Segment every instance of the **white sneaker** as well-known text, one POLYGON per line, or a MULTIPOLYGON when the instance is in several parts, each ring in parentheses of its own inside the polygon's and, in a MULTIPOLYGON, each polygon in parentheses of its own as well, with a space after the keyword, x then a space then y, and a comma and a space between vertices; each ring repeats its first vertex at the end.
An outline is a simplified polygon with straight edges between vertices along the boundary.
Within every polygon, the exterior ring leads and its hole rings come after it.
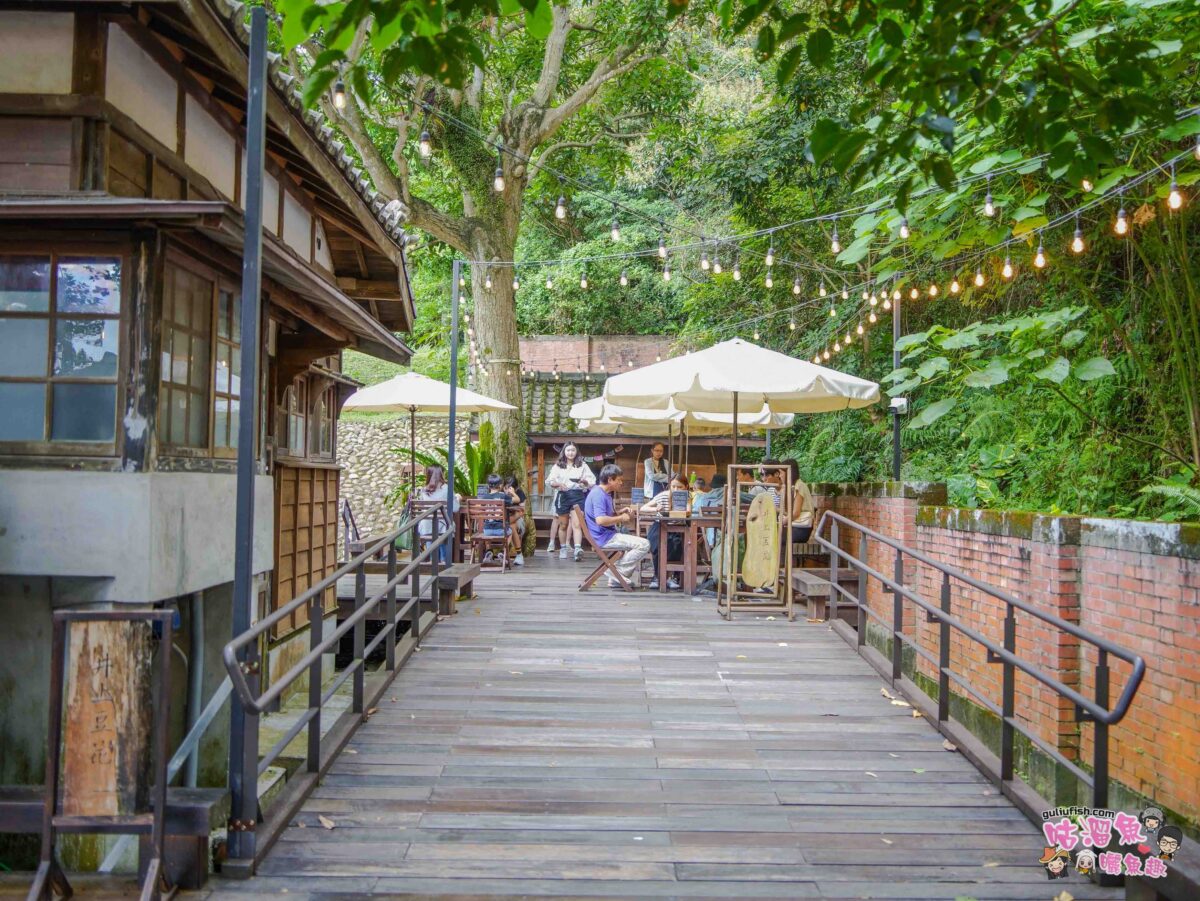
POLYGON ((681 587, 680 583, 677 579, 673 577, 669 577, 668 582, 668 588, 671 590, 679 590, 681 587))
POLYGON ((516 554, 512 561, 513 565, 518 566, 524 566, 524 561, 523 554, 516 554))
POLYGON ((567 546, 563 546, 560 548, 559 557, 561 559, 567 559, 570 553, 570 552, 567 546))
POLYGON ((657 578, 650 581, 645 587, 649 590, 658 590, 659 586, 659 582, 657 578))
POLYGON ((548 543, 546 550, 547 555, 552 555, 556 549, 556 545, 552 541, 548 543))
POLYGON ((574 550, 574 562, 579 562, 582 558, 583 552, 581 546, 576 546, 574 550))

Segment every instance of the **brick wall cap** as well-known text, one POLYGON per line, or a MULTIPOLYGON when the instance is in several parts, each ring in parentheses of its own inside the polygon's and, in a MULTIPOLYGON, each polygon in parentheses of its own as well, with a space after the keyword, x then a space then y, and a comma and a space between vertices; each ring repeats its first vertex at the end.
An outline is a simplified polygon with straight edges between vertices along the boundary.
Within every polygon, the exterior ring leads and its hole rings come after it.
POLYGON ((917 509, 916 522, 918 526, 931 527, 1032 540, 1041 543, 1056 545, 1078 545, 1080 538, 1081 517, 1056 515, 1024 511, 960 508, 941 506, 923 506, 917 509))
POLYGON ((814 483, 809 486, 814 494, 828 497, 847 496, 914 499, 923 504, 943 504, 947 498, 945 482, 907 481, 881 481, 879 482, 833 483, 814 483))
POLYGON ((1087 517, 1082 519, 1081 543, 1087 546, 1173 557, 1200 560, 1200 523, 1173 523, 1087 517))

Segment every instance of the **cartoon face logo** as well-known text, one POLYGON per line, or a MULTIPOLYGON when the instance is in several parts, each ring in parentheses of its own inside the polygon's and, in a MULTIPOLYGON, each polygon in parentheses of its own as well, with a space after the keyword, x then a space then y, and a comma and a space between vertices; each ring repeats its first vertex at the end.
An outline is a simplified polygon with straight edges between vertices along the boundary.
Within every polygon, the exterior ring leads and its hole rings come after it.
POLYGON ((1094 851, 1090 849, 1083 849, 1078 852, 1075 861, 1075 867, 1078 874, 1085 875, 1092 873, 1096 867, 1096 855, 1094 851))
POLYGON ((1157 847, 1159 859, 1171 861, 1182 843, 1182 830, 1176 826, 1164 826, 1159 832, 1157 838, 1157 847))
POLYGON ((1162 810, 1156 807, 1148 807, 1139 814, 1139 819, 1148 835, 1151 835, 1163 825, 1164 817, 1162 810))
POLYGON ((1069 852, 1061 848, 1055 847, 1045 847, 1044 852, 1039 861, 1046 869, 1048 879, 1054 879, 1065 878, 1069 875, 1068 866, 1070 858, 1069 852))

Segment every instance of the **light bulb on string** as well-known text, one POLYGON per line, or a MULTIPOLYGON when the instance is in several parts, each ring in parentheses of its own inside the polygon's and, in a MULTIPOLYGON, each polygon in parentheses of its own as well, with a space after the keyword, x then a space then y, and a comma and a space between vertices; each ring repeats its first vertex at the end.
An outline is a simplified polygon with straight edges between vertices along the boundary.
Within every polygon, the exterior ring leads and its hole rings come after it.
POLYGON ((732 276, 735 281, 741 281, 740 256, 735 259, 732 276))
POLYGON ((669 263, 664 263, 663 273, 662 273, 664 282, 669 282, 671 279, 671 273, 670 268, 669 263))
POLYGON ((771 271, 768 269, 766 273, 764 283, 765 287, 769 289, 773 287, 774 282, 772 276, 771 271))
POLYGON ((910 299, 915 300, 919 297, 919 291, 915 286, 911 288, 909 293, 910 299))
POLYGON ((618 243, 621 239, 621 232, 618 220, 614 217, 611 224, 610 233, 611 240, 618 243))
POLYGON ((1071 249, 1074 253, 1079 254, 1083 253, 1085 249, 1085 245, 1082 230, 1080 226, 1079 213, 1075 213, 1075 227, 1073 239, 1071 245, 1071 249))
POLYGON ((547 290, 552 290, 554 285, 552 277, 548 275, 545 281, 545 286, 547 290))
POLYGON ((459 288, 465 288, 466 284, 465 276, 460 275, 459 280, 459 288))
POLYGON ((1009 255, 1006 253, 1004 264, 1002 268, 1002 276, 1006 279, 1011 279, 1015 273, 1009 255))
POLYGON ((792 290, 793 295, 799 295, 801 292, 801 285, 799 275, 795 275, 793 283, 792 290))
POLYGON ((665 260, 667 256, 667 249, 666 244, 664 238, 660 237, 658 245, 658 255, 660 258, 665 260))
POLYGON ((986 217, 993 217, 995 214, 995 208, 990 187, 991 181, 991 176, 989 175, 987 179, 988 188, 986 192, 983 212, 986 217))
POLYGON ((937 297, 939 290, 939 286, 935 283, 931 283, 928 289, 928 293, 931 298, 937 297))
POLYGON ((832 253, 836 255, 841 252, 841 248, 836 220, 835 218, 834 222, 830 248, 832 253))
MULTIPOLYGON (((891 299, 894 301, 899 301, 901 298, 901 292, 898 287, 893 289, 891 299)), ((886 303, 884 308, 887 308, 886 303)))
POLYGON ((500 193, 504 191, 505 187, 505 182, 502 163, 502 156, 498 148, 497 161, 497 166, 494 174, 493 187, 495 192, 500 193))
POLYGON ((878 304, 878 297, 876 293, 872 291, 869 297, 868 301, 870 306, 873 307, 878 304))
MULTIPOLYGON (((873 324, 877 322, 877 316, 875 312, 871 311, 868 316, 868 321, 873 324)), ((885 298, 885 303, 887 302, 885 298)))
POLYGON ((825 349, 822 354, 823 360, 828 361, 830 357, 830 351, 827 349, 825 349))
POLYGON ((977 287, 981 287, 985 284, 985 280, 981 268, 977 267, 977 271, 974 278, 974 285, 977 287))
POLYGON ((339 109, 345 109, 347 102, 347 96, 344 81, 339 77, 335 83, 333 91, 333 100, 335 108, 339 109))
POLYGON ((959 294, 961 290, 961 286, 959 282, 956 277, 952 279, 950 286, 950 290, 951 294, 955 295, 959 294))
POLYGON ((827 290, 824 282, 822 281, 819 287, 819 296, 823 298, 827 295, 827 290))
POLYGON ((794 318, 789 317, 789 321, 788 325, 789 331, 795 331, 796 325, 794 318))
POLYGON ((864 301, 869 299, 869 294, 868 290, 864 288, 861 294, 861 297, 864 301))
POLYGON ((841 293, 841 298, 844 300, 848 300, 849 296, 848 290, 844 288, 841 293))
POLYGON ((1128 222, 1124 206, 1120 206, 1114 225, 1114 231, 1117 236, 1125 236, 1128 231, 1128 222))
POLYGON ((719 247, 713 251, 713 270, 714 274, 722 274, 723 269, 720 258, 720 252, 719 247))
POLYGON ((701 253, 700 265, 700 269, 707 272, 710 268, 710 262, 708 253, 706 250, 701 253))
POLYGON ((771 267, 774 265, 775 253, 773 241, 769 246, 765 261, 766 267, 771 267))
POLYGON ((755 341, 759 341, 760 339, 760 334, 759 332, 756 328, 753 334, 753 340, 755 341))
POLYGON ((820 353, 814 354, 813 363, 819 365, 821 361, 820 353))
POLYGON ((1168 206, 1172 211, 1179 210, 1183 203, 1183 198, 1176 180, 1175 173, 1175 165, 1172 161, 1171 168, 1171 178, 1170 189, 1167 200, 1168 206))
POLYGON ((581 274, 580 283, 580 289, 588 289, 588 281, 586 272, 586 268, 581 274))
POLYGON ((622 287, 628 286, 628 278, 626 270, 622 270, 620 275, 619 282, 622 287))
POLYGON ((555 218, 559 220, 563 220, 566 218, 567 212, 566 200, 564 195, 560 195, 555 208, 555 218))
POLYGON ((835 354, 841 352, 841 346, 839 341, 835 340, 835 343, 833 347, 833 351, 835 354))
POLYGON ((661 354, 656 354, 656 362, 661 362, 661 354))
POLYGON ((512 287, 514 291, 519 289, 520 285, 519 280, 515 273, 512 282, 512 287))
POLYGON ((1045 267, 1047 263, 1047 258, 1045 253, 1040 231, 1039 232, 1039 243, 1034 258, 1034 265, 1037 269, 1041 269, 1045 267))
POLYGON ((889 298, 885 298, 882 305, 884 310, 892 310, 892 302, 889 298))
POLYGON ((907 240, 911 234, 907 218, 903 216, 902 218, 899 230, 899 235, 902 240, 907 240))
POLYGON ((1200 161, 1200 135, 1198 135, 1196 141, 1193 151, 1194 158, 1198 161, 1200 161))
POLYGON ((1081 180, 1081 184, 1082 190, 1086 193, 1090 193, 1093 191, 1094 185, 1090 180, 1085 177, 1081 180))
POLYGON ((492 289, 492 279, 489 271, 485 272, 485 289, 492 289))
POLYGON ((423 130, 420 135, 419 140, 419 153, 422 158, 427 159, 432 155, 432 149, 431 136, 427 130, 423 130))
POLYGON ((850 331, 845 336, 843 341, 844 345, 848 347, 852 341, 852 337, 850 331))
POLYGON ((863 325, 860 321, 856 328, 856 332, 859 336, 863 335, 865 330, 863 325))

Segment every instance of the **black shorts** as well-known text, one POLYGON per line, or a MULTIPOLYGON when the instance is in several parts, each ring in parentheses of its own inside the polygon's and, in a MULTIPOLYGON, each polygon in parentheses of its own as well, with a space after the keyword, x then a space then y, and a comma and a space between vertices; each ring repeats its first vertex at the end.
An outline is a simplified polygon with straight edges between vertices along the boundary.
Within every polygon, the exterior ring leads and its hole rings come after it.
POLYGON ((582 506, 586 499, 586 491, 579 489, 571 489, 566 491, 560 491, 555 500, 555 507, 556 513, 560 516, 568 515, 573 508, 578 506, 582 506))
POLYGON ((813 530, 812 526, 791 525, 791 534, 793 543, 804 543, 809 541, 813 530))

